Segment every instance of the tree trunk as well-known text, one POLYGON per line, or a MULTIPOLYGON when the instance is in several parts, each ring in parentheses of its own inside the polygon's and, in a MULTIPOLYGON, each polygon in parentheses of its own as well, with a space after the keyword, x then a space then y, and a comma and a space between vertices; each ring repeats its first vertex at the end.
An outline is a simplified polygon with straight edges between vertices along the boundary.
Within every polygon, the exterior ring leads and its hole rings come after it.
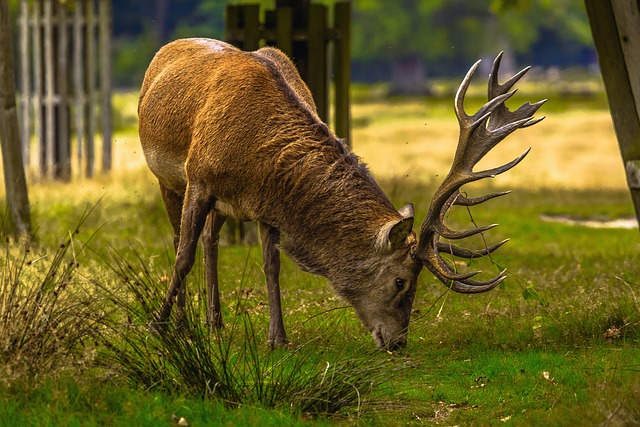
POLYGON ((15 235, 22 235, 30 232, 30 218, 28 196, 21 149, 15 91, 15 82, 9 11, 7 1, 0 1, 0 143, 2 150, 6 195, 10 218, 10 230, 15 235))
POLYGON ((157 37, 158 37, 159 45, 163 45, 169 41, 169 29, 167 21, 167 18, 170 7, 170 0, 156 0, 155 13, 154 25, 157 37))

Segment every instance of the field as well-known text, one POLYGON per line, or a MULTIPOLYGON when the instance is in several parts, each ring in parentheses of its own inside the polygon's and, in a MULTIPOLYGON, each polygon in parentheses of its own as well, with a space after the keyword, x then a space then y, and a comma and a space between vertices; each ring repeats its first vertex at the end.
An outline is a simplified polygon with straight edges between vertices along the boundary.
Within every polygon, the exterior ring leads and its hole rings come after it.
MULTIPOLYGON (((490 260, 478 261, 467 267, 484 270, 488 276, 508 267, 508 280, 488 294, 465 296, 450 292, 426 271, 421 275, 406 349, 394 353, 375 350, 371 337, 324 279, 301 272, 288 258, 283 260, 282 287, 286 329, 293 343, 289 349, 267 350, 268 309, 258 246, 228 246, 221 249, 222 296, 226 329, 211 335, 202 324, 203 263, 196 263, 189 282, 192 299, 187 326, 163 338, 148 331, 147 324, 163 294, 174 260, 171 231, 153 177, 145 168, 135 131, 135 94, 119 94, 114 101, 117 117, 115 172, 109 175, 62 184, 31 181, 30 194, 35 235, 28 247, 7 237, 0 263, 0 425, 323 425, 327 424, 416 425, 640 425, 640 242, 637 229, 580 226, 583 220, 607 221, 634 217, 602 86, 591 81, 573 89, 570 83, 522 85, 514 103, 549 98, 541 113, 548 118, 533 128, 517 131, 480 165, 504 163, 532 146, 531 154, 512 172, 468 189, 472 195, 509 188, 514 193, 471 209, 452 211, 446 221, 460 229, 493 222, 501 225, 483 236, 489 242, 512 238, 490 260)), ((440 97, 429 99, 398 99, 385 96, 381 87, 354 88, 353 148, 366 162, 396 206, 414 202, 418 224, 425 215, 431 195, 449 167, 457 138, 457 125, 451 108, 450 84, 438 86, 440 97)), ((470 111, 482 103, 479 95, 468 101, 470 111)), ((479 84, 471 95, 482 94, 479 84)))

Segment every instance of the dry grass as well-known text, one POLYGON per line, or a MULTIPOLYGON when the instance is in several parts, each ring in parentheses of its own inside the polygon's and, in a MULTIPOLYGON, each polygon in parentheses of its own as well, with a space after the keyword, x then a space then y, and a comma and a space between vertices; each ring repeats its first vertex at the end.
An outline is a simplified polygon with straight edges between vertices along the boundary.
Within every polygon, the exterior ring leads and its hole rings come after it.
MULTIPOLYGON (((545 120, 532 128, 516 131, 478 166, 491 166, 507 162, 532 146, 532 151, 521 165, 498 179, 499 184, 515 188, 626 189, 626 183, 618 146, 609 112, 603 109, 593 110, 574 108, 579 102, 568 103, 566 110, 554 108, 554 95, 531 95, 531 101, 547 96, 552 100, 541 109, 541 115, 548 116, 545 120)), ((354 151, 368 164, 374 175, 380 179, 402 177, 429 182, 441 179, 448 169, 457 144, 458 126, 453 112, 452 101, 432 100, 384 100, 356 103, 352 106, 354 151)), ((119 121, 127 124, 126 131, 116 132, 114 139, 114 171, 107 181, 117 181, 134 171, 145 174, 151 182, 155 180, 146 168, 135 128, 135 94, 119 94, 113 99, 119 121)), ((77 178, 82 188, 99 194, 104 181, 95 182, 77 178)), ((42 191, 46 193, 52 191, 48 184, 42 191)), ((1 187, 0 197, 4 197, 4 186, 1 187)), ((64 191, 61 187, 53 187, 57 190, 64 191)), ((36 183, 32 176, 29 181, 36 183)), ((32 191, 38 192, 37 186, 32 191)))
MULTIPOLYGON (((514 158, 531 146, 533 150, 521 165, 498 179, 500 183, 512 187, 586 189, 625 189, 626 183, 622 163, 610 116, 607 111, 572 111, 548 114, 544 121, 531 128, 518 131, 495 149, 479 167, 505 163, 514 158)), ((354 106, 353 113, 356 123, 367 123, 353 130, 354 151, 367 162, 374 175, 380 178, 402 176, 427 181, 441 179, 448 169, 455 150, 458 132, 457 123, 452 110, 448 118, 437 114, 431 119, 428 102, 414 102, 401 105, 381 104, 354 106), (387 120, 390 114, 397 115, 394 120, 387 120)), ((543 105, 541 112, 545 114, 543 105)))

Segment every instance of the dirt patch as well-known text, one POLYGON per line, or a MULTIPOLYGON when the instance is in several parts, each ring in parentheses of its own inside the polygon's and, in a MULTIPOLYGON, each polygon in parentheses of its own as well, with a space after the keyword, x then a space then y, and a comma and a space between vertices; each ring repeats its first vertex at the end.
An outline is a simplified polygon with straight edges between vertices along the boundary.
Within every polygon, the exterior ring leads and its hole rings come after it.
POLYGON ((556 216, 548 215, 542 215, 540 218, 542 221, 560 223, 569 225, 593 228, 630 229, 638 228, 638 223, 636 219, 632 217, 626 218, 621 218, 610 220, 586 219, 578 219, 563 215, 556 216))

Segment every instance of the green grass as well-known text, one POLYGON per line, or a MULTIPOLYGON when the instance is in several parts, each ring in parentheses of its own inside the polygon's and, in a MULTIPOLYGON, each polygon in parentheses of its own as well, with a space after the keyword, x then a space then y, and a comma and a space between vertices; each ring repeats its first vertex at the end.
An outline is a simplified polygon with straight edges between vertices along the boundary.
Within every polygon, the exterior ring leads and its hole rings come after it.
MULTIPOLYGON (((247 405, 264 408, 286 409, 305 414, 358 414, 369 400, 372 389, 381 385, 399 369, 395 365, 379 359, 372 348, 334 349, 321 337, 329 338, 333 335, 328 331, 285 349, 269 350, 263 345, 264 330, 258 330, 253 319, 254 308, 247 291, 237 293, 225 329, 210 331, 203 317, 205 311, 204 290, 197 284, 191 294, 186 314, 178 318, 175 311, 167 333, 150 332, 149 325, 158 313, 166 286, 159 287, 163 280, 152 273, 141 258, 136 265, 132 265, 119 254, 114 254, 110 263, 125 289, 115 289, 111 286, 100 286, 104 300, 110 302, 114 309, 112 314, 103 318, 97 336, 100 343, 105 347, 102 356, 105 367, 112 369, 132 386, 181 394, 195 398, 220 401, 230 408, 247 405)), ((314 322, 316 332, 323 328, 314 322)))
MULTIPOLYGON (((287 412, 261 409, 247 406, 230 411, 220 402, 189 399, 177 394, 172 395, 123 387, 105 379, 89 382, 75 378, 70 374, 48 379, 37 387, 21 384, 15 384, 10 387, 0 387, 0 426, 77 426, 128 425, 142 426, 177 425, 181 417, 191 425, 236 425, 293 426, 310 424, 304 421, 304 417, 294 418, 287 412)), ((329 422, 316 422, 318 426, 329 422)))
MULTIPOLYGON (((610 219, 634 216, 627 190, 591 187, 515 188, 512 194, 472 209, 471 216, 477 224, 497 223, 501 226, 484 234, 488 243, 511 238, 490 260, 476 261, 460 268, 482 269, 486 277, 508 267, 508 280, 488 294, 466 296, 449 292, 426 271, 421 274, 406 350, 392 354, 375 350, 368 332, 323 279, 304 273, 285 257, 282 268, 282 289, 285 323, 292 347, 272 352, 267 349, 268 310, 259 247, 222 247, 220 270, 225 330, 210 334, 203 325, 202 297, 203 267, 198 261, 189 277, 191 312, 188 328, 164 341, 146 328, 171 275, 173 259, 172 237, 155 182, 146 170, 130 170, 72 185, 40 184, 31 187, 32 214, 38 233, 26 252, 24 243, 6 240, 0 260, 0 356, 0 425, 176 425, 182 416, 192 425, 322 425, 326 424, 417 425, 632 425, 640 423, 640 241, 637 230, 595 229, 543 221, 541 215, 610 219), (55 314, 73 334, 50 334, 51 313, 55 314), (210 386, 212 378, 234 393, 223 395, 210 386), (21 295, 20 305, 6 303, 11 288, 21 295), (41 291, 49 305, 34 304, 34 295, 41 291), (27 324, 17 321, 23 311, 32 316, 27 324), (16 350, 16 339, 35 345, 16 350), (345 398, 343 405, 329 407, 327 403, 345 398), (77 310, 79 301, 91 311, 77 310)), ((435 184, 385 177, 380 182, 396 206, 415 202, 417 223, 424 216, 435 184)), ((412 108, 393 99, 386 102, 378 112, 370 126, 399 123, 412 108)), ((447 219, 456 228, 472 227, 468 210, 456 208, 447 219)), ((488 183, 467 190, 473 195, 501 189, 488 183)), ((481 238, 466 243, 481 247, 481 238)), ((127 108, 122 121, 129 127, 127 108)), ((561 101, 570 109, 574 101, 561 101)))
MULTIPOLYGON (((490 242, 510 235, 512 240, 494 256, 493 263, 509 268, 510 275, 504 285, 488 294, 467 296, 450 293, 426 272, 421 275, 407 350, 396 354, 373 351, 373 343, 350 309, 345 309, 324 280, 302 272, 286 258, 283 265, 283 300, 286 326, 294 344, 292 349, 269 353, 265 345, 268 322, 267 296, 262 284, 260 250, 254 247, 224 247, 221 252, 222 295, 227 326, 218 342, 195 322, 205 349, 215 342, 231 343, 230 357, 260 357, 261 363, 242 362, 246 369, 269 369, 275 365, 284 366, 281 379, 302 382, 322 375, 324 367, 356 360, 377 367, 362 377, 375 383, 361 408, 352 404, 338 412, 341 423, 356 418, 365 423, 397 425, 426 423, 459 424, 563 425, 585 421, 597 425, 612 415, 615 422, 632 423, 639 420, 640 320, 637 230, 603 230, 542 222, 540 214, 588 215, 589 211, 611 218, 632 214, 625 192, 520 191, 472 210, 476 223, 498 222, 502 225, 486 235, 490 242)), ((243 403, 230 405, 178 379, 179 369, 167 362, 153 362, 153 353, 163 346, 144 327, 150 313, 130 312, 132 331, 110 336, 112 344, 126 346, 126 339, 147 343, 138 360, 148 364, 139 369, 148 373, 160 367, 156 377, 141 380, 102 343, 91 337, 51 373, 38 372, 33 382, 11 381, 2 385, 0 399, 5 403, 0 418, 42 425, 99 424, 109 417, 135 424, 171 422, 171 415, 185 416, 192 425, 205 424, 207 417, 226 420, 231 425, 241 425, 249 419, 268 424, 325 423, 336 419, 306 415, 302 405, 293 410, 282 395, 265 402, 252 391, 243 403)), ((150 289, 146 302, 158 304, 172 266, 171 233, 157 198, 142 196, 134 203, 124 197, 109 204, 103 199, 81 225, 74 246, 85 240, 91 249, 79 255, 75 283, 115 290, 133 307, 141 307, 130 284, 123 286, 123 271, 130 267, 140 289, 150 289), (115 250, 124 270, 118 270, 111 254, 115 250), (151 220, 138 222, 129 219, 142 213, 151 220)), ((35 218, 58 224, 55 228, 73 230, 91 196, 66 205, 54 197, 50 203, 61 207, 50 211, 35 207, 35 218)), ((383 182, 394 199, 412 198, 420 207, 416 216, 422 216, 431 191, 417 185, 395 192, 396 182, 383 182)), ((28 253, 27 260, 50 253, 53 235, 40 232, 40 241, 28 253)), ((102 292, 93 301, 117 320, 123 316, 102 292)), ((199 262, 190 276, 190 291, 197 298, 204 275, 199 262)), ((449 221, 462 227, 470 226, 466 210, 451 213, 449 221)), ((238 388, 248 390, 261 371, 248 372, 243 376, 236 371, 232 374, 246 382, 238 388)), ((493 273, 500 269, 489 261, 469 266, 493 273)), ((216 359, 213 353, 192 365, 216 359)), ((187 342, 178 340, 172 354, 187 342)), ((21 253, 10 243, 12 254, 21 253)), ((132 176, 133 186, 142 185, 132 176)))

